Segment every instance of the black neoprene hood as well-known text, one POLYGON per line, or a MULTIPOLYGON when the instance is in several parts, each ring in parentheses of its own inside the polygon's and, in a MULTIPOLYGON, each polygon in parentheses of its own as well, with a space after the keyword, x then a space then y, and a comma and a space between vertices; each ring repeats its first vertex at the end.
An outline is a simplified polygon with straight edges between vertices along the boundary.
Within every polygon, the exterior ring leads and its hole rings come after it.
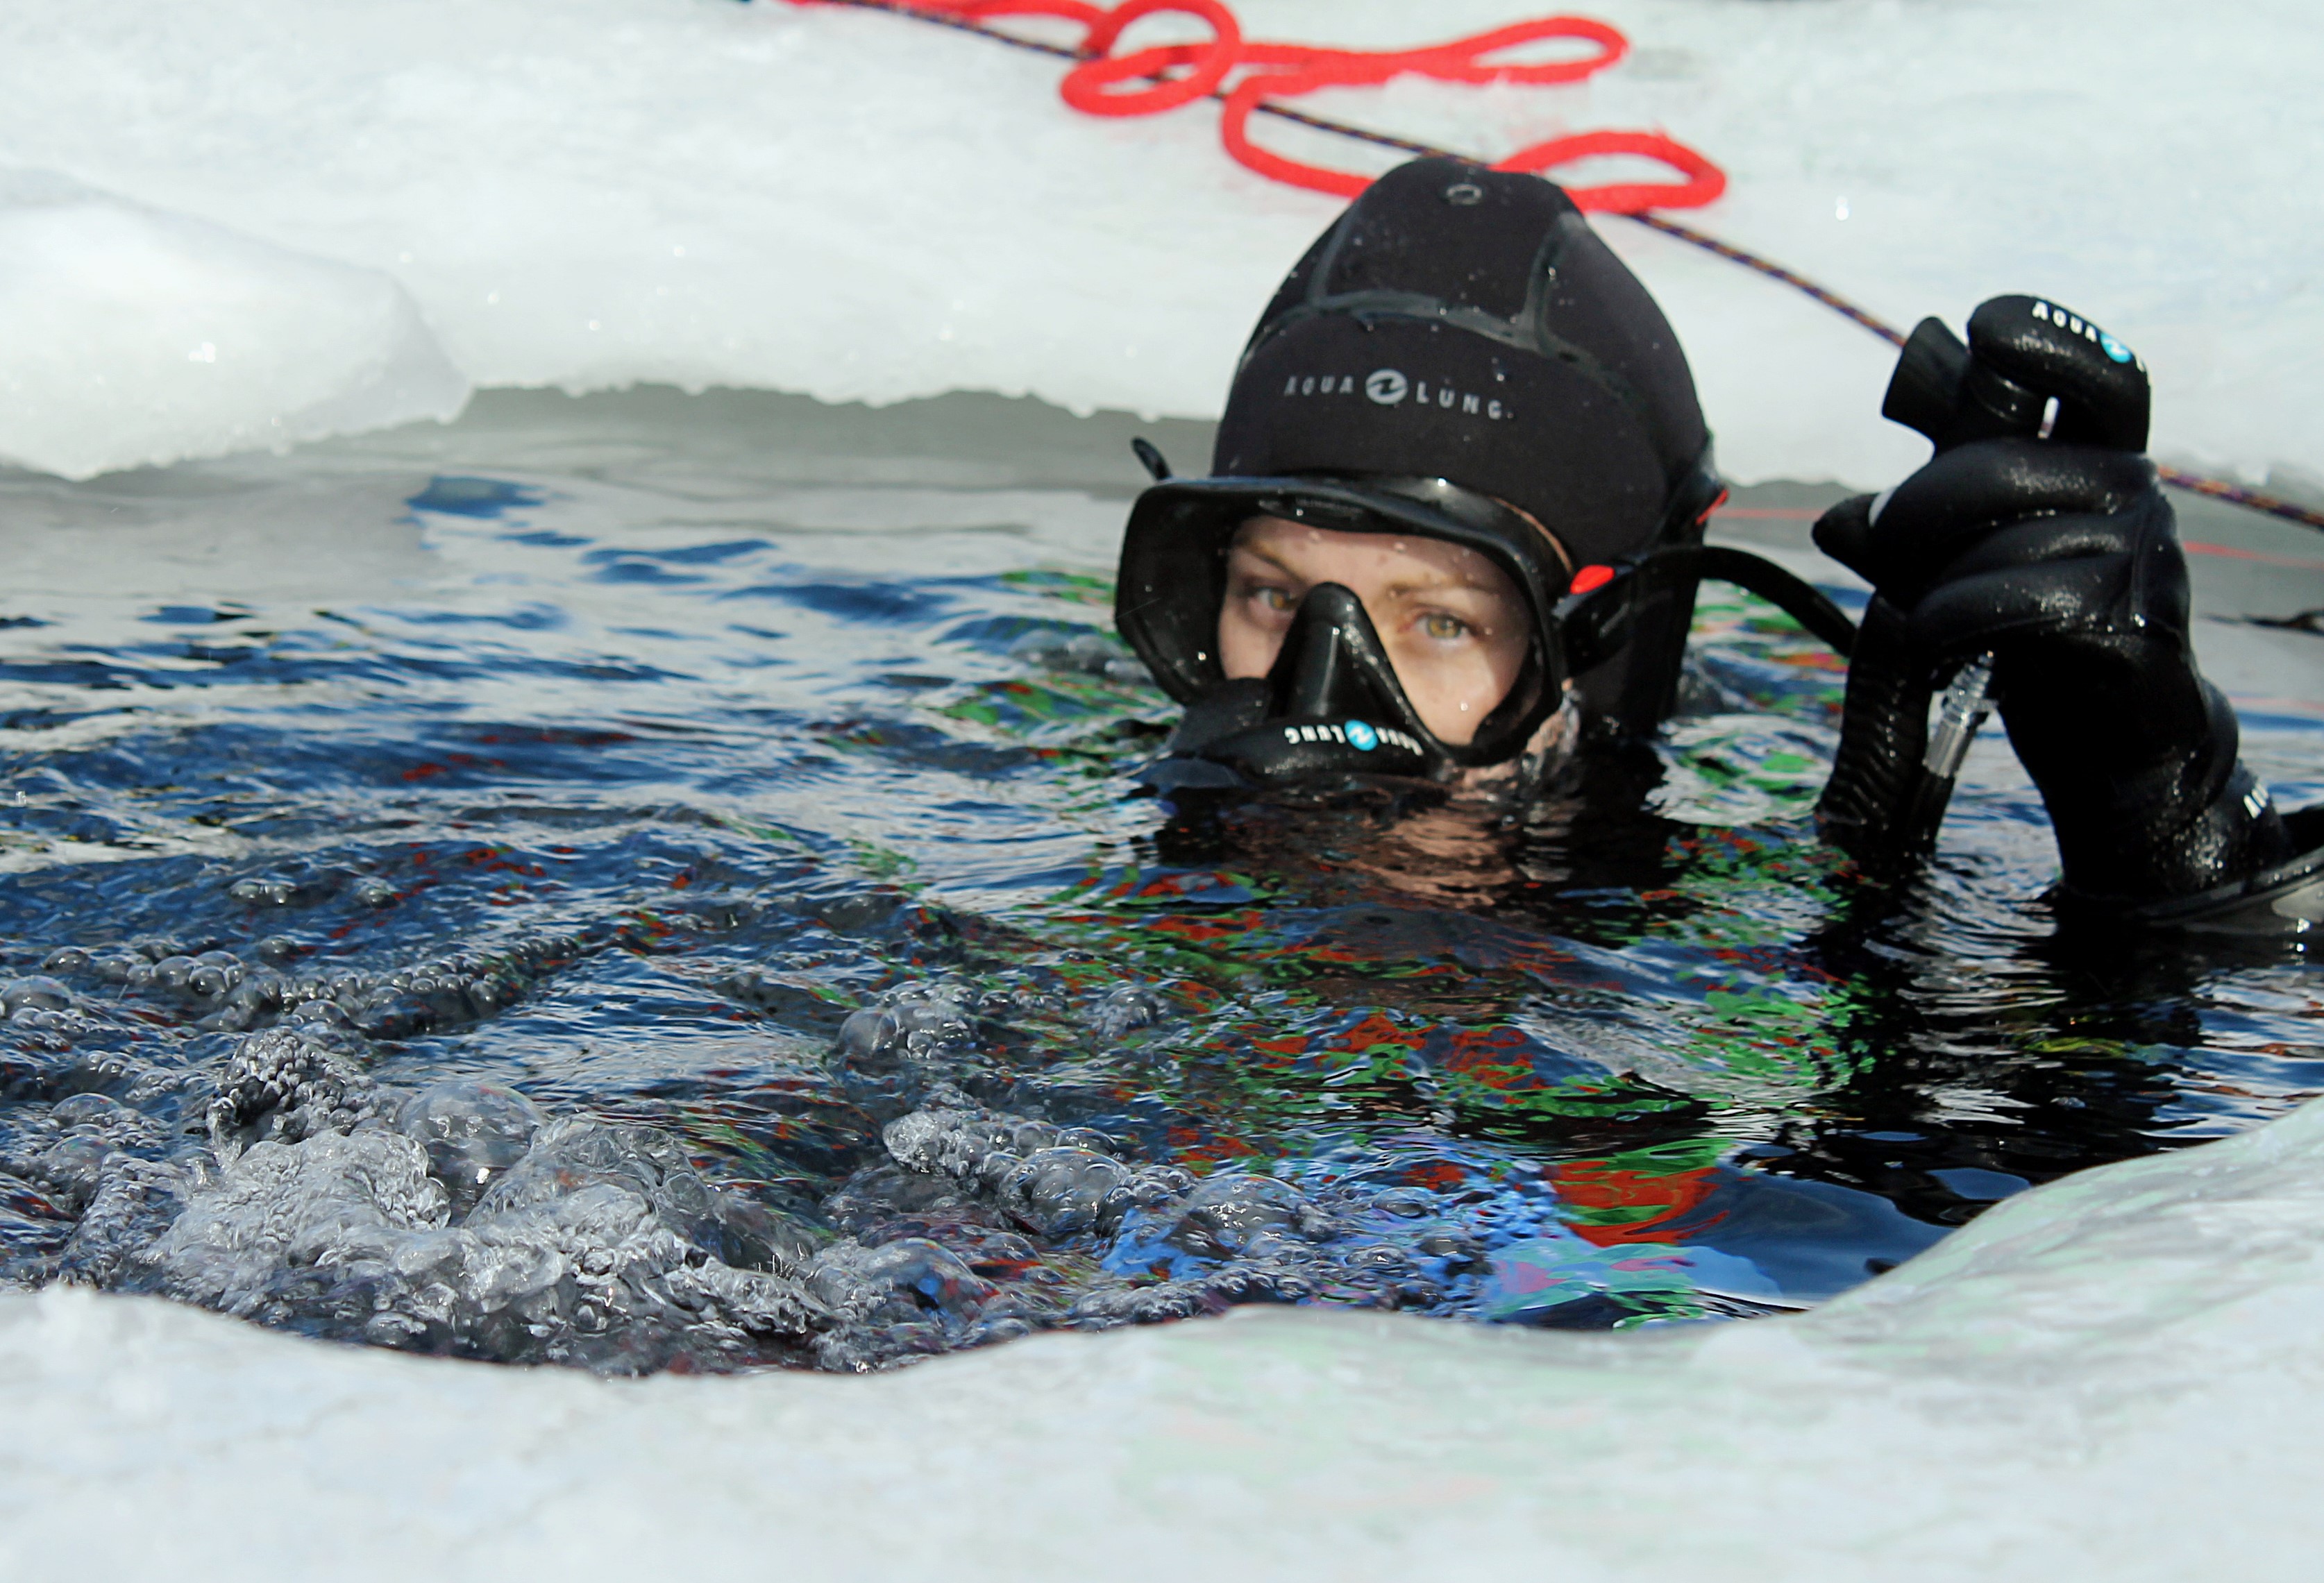
POLYGON ((1578 566, 1610 561, 1646 547, 1673 493, 1703 466, 1708 438, 1683 353, 1657 305, 1554 183, 1443 158, 1415 161, 1384 176, 1314 244, 1277 290, 1244 351, 1219 431, 1212 472, 1238 477, 1333 473, 1443 477, 1517 507, 1550 528, 1578 566))
MULTIPOLYGON (((1708 437, 1684 356, 1662 311, 1560 189, 1542 179, 1433 157, 1410 162, 1379 179, 1309 249, 1270 301, 1242 354, 1220 427, 1210 478, 1158 483, 1138 500, 1128 525, 1117 591, 1117 625, 1167 690, 1184 702, 1224 678, 1213 652, 1227 548, 1237 527, 1256 515, 1286 516, 1359 531, 1428 533, 1484 551, 1509 572, 1536 615, 1537 649, 1529 673, 1547 682, 1506 722, 1512 742, 1558 702, 1554 683, 1563 673, 1540 621, 1581 567, 1612 564, 1694 537, 1717 492, 1708 437)), ((1649 729, 1668 703, 1692 597, 1641 628, 1643 649, 1583 683, 1598 712, 1649 729)))

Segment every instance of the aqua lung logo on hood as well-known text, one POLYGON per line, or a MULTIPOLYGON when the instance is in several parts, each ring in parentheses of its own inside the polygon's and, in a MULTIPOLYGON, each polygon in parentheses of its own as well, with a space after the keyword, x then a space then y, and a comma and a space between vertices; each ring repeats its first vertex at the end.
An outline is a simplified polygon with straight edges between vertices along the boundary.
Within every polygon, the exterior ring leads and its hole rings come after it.
POLYGON ((1380 367, 1359 382, 1351 374, 1288 374, 1282 394, 1286 398, 1353 396, 1360 393, 1375 404, 1392 408, 1409 404, 1409 410, 1439 410, 1499 422, 1514 417, 1512 410, 1500 400, 1458 391, 1450 385, 1411 380, 1400 370, 1380 367))

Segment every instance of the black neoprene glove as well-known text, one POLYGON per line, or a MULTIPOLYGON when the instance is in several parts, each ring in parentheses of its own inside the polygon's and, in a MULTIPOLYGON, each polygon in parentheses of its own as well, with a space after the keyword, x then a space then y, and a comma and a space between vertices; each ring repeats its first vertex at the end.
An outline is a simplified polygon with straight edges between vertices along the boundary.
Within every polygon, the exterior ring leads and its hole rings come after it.
MULTIPOLYGON (((2042 792, 2059 843, 2066 900, 2135 908, 2233 884, 2290 856, 2292 842, 2264 793, 2237 761, 2237 723, 2225 699, 2200 676, 2190 642, 2190 585, 2172 511, 2144 456, 2145 380, 2102 368, 2122 391, 2082 390, 2079 408, 2050 440, 2013 436, 1957 439, 1886 497, 1853 497, 1829 511, 1813 529, 1819 547, 1867 578, 1876 590, 1851 666, 1840 757, 1819 812, 1829 837, 1860 856, 1895 861, 1891 824, 1919 774, 1929 692, 1980 653, 1994 657, 1994 690, 2011 742, 2042 792)), ((2003 299, 1971 320, 1971 350, 2039 395, 2053 368, 2032 368, 2009 347, 1978 344, 1979 321, 2002 306, 2021 316, 2032 299, 2003 299)))

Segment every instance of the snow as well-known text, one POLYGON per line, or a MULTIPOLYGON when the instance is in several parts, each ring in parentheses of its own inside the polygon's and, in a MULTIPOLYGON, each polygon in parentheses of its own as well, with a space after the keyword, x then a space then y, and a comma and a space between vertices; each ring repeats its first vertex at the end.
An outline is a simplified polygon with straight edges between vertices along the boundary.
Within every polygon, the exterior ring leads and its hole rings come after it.
POLYGON ((0 371, 0 430, 13 456, 76 478, 128 465, 278 445, 458 413, 470 387, 427 329, 408 295, 386 274, 298 253, 209 224, 124 203, 51 175, 0 172, 0 321, 10 327, 0 371))
MULTIPOLYGON (((881 403, 960 388, 1034 394, 1071 409, 1214 414, 1240 340, 1277 276, 1335 209, 1332 200, 1269 185, 1224 160, 1205 106, 1145 121, 1092 122, 1056 101, 1057 62, 884 15, 728 0, 396 0, 322 8, 291 0, 16 1, 1 11, 0 344, 0 457, 69 476, 445 414, 466 386, 738 385, 881 403)), ((1733 189, 1695 224, 1779 259, 1900 324, 2014 289, 2060 298, 2134 343, 2156 371, 2158 449, 2248 474, 2324 466, 2324 364, 2286 353, 2324 336, 2324 287, 2310 270, 2324 225, 2310 170, 2324 142, 2324 108, 2305 75, 2324 51, 2324 13, 2301 0, 1968 0, 1945 5, 1894 0, 1606 0, 1582 8, 1628 31, 1634 57, 1584 87, 1468 90, 1416 82, 1316 97, 1308 106, 1485 153, 1588 126, 1664 126, 1725 163, 1733 189)), ((1607 230, 1664 298, 1692 354, 1726 465, 1738 476, 1889 481, 1923 452, 1875 415, 1890 354, 1870 336, 1772 283, 1613 219, 1607 230)), ((1249 33, 1360 46, 1432 41, 1547 9, 1501 0, 1243 0, 1249 33)), ((1304 142, 1282 147, 1361 163, 1364 152, 1304 142)))
POLYGON ((304 1342, 183 1307, 60 1289, 0 1300, 0 1576, 138 1575, 198 1578, 747 1576, 1340 1579, 1450 1578, 1829 1579, 2304 1578, 2314 1573, 2304 1514, 2324 1462, 2313 1435, 2324 1393, 2312 1317, 2324 1299, 2324 1106, 2313 1105, 2254 1134, 2077 1176, 2008 1201, 1904 1269, 1805 1316, 1646 1335, 1583 1337, 1283 1309, 1096 1336, 1053 1335, 866 1379, 798 1375, 610 1383, 569 1371, 440 1363, 304 1342))

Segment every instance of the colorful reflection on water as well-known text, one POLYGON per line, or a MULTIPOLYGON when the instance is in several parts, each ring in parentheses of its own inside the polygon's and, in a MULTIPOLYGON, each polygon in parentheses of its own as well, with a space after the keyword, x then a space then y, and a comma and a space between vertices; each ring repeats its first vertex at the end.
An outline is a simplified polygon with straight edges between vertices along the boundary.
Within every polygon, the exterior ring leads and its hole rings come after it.
MULTIPOLYGON (((1748 1316, 1814 1303, 1910 1256, 1996 1200, 2070 1170, 2246 1128, 2324 1088, 2309 967, 2285 953, 2060 942, 2037 898, 2051 865, 2038 801, 1996 737, 1974 753, 1937 870, 1903 898, 1868 889, 1810 834, 1840 690, 1837 665, 1776 614, 1738 594, 1705 598, 1685 713, 1659 746, 1593 750, 1527 810, 1375 792, 1314 806, 1166 806, 1132 784, 1170 713, 1109 631, 1106 567, 1121 497, 1038 452, 850 451, 846 432, 726 423, 727 408, 493 405, 459 428, 83 486, 0 478, 17 584, 0 603, 0 1243, 9 1280, 162 1292, 304 1332, 423 1350, 629 1371, 781 1364, 856 1369, 1049 1328, 1157 1321, 1267 1300, 1392 1307, 1452 1318, 1591 1328, 1748 1316)), ((2320 793, 2319 713, 2298 702, 2246 711, 2247 754, 2290 803, 2320 793)))

